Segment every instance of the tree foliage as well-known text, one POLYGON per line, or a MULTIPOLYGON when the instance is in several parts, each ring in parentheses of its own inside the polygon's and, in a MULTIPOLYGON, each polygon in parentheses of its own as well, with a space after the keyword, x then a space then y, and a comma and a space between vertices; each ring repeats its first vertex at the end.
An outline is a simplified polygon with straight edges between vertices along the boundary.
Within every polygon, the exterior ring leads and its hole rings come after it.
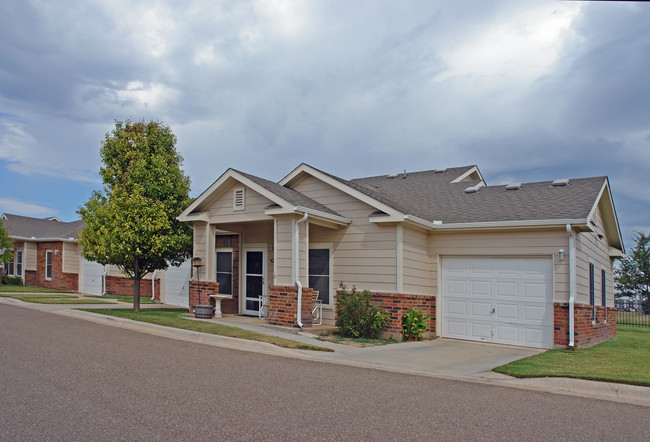
POLYGON ((192 254, 192 235, 190 227, 175 219, 189 203, 190 180, 182 171, 182 158, 175 149, 176 139, 169 126, 153 121, 116 121, 114 130, 106 135, 100 151, 103 166, 100 171, 104 186, 102 191, 94 191, 92 196, 78 211, 86 225, 79 238, 85 258, 104 264, 115 265, 134 282, 134 310, 139 311, 139 300, 140 279, 154 271, 168 268, 169 264, 178 266, 192 254))
POLYGON ((637 233, 635 239, 636 244, 626 256, 621 259, 619 268, 616 268, 615 277, 617 297, 623 296, 638 297, 641 299, 644 311, 650 314, 650 235, 646 235, 642 233, 637 233))
POLYGON ((13 242, 3 224, 1 219, 0 222, 0 265, 10 261, 13 257, 13 253, 11 249, 13 245, 13 242))

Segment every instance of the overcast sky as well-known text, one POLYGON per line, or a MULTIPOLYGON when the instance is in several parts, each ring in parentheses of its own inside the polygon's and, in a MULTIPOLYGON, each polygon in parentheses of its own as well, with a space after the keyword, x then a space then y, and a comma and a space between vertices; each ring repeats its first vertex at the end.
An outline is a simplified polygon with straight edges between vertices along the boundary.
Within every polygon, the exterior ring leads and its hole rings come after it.
POLYGON ((100 143, 117 119, 158 119, 170 125, 177 136, 185 170, 192 181, 192 196, 198 195, 230 166, 277 182, 302 161, 344 178, 477 164, 489 185, 608 175, 626 246, 633 247, 632 232, 650 230, 650 4, 633 2, 489 1, 227 1, 57 1, 5 0, 0 3, 0 212, 40 217, 57 216, 66 221, 78 220, 77 210, 101 184, 98 176, 100 143))

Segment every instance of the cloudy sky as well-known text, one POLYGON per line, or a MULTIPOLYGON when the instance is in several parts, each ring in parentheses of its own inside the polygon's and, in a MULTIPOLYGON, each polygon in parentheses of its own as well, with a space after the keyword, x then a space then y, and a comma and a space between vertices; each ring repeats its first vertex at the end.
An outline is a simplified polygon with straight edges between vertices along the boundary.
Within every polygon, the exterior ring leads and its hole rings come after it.
POLYGON ((240 1, 6 0, 0 3, 0 212, 75 220, 77 209, 101 183, 98 176, 100 142, 118 119, 157 119, 172 126, 196 197, 230 166, 277 181, 302 161, 345 178, 477 164, 489 184, 608 175, 627 248, 632 247, 632 232, 650 230, 650 4, 634 2, 493 1, 288 1, 282 0, 240 1))

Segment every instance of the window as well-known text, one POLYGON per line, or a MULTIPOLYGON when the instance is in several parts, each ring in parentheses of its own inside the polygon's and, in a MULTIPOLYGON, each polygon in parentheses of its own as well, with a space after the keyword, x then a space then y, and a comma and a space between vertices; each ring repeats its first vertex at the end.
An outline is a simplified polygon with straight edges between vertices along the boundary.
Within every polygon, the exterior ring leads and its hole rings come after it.
POLYGON ((330 248, 315 248, 309 250, 309 287, 319 292, 318 299, 322 301, 322 303, 326 305, 330 304, 330 290, 331 286, 330 265, 330 248))
POLYGON ((592 321, 595 321, 595 268, 593 263, 589 263, 589 294, 590 304, 592 307, 592 321))
POLYGON ((607 319, 606 298, 606 273, 605 269, 601 269, 601 289, 602 305, 604 308, 604 317, 606 321, 607 319))
POLYGON ((232 249, 218 249, 216 253, 216 279, 219 284, 219 294, 232 295, 232 271, 233 267, 232 262, 232 249))
POLYGON ((46 251, 45 276, 47 280, 52 278, 52 252, 53 251, 50 250, 46 251))
POLYGON ((22 277, 22 272, 23 256, 23 252, 24 251, 20 250, 16 252, 16 276, 22 277))
POLYGON ((233 189, 233 211, 241 211, 245 210, 245 188, 243 187, 233 189))
POLYGON ((13 275, 14 273, 14 257, 12 256, 11 260, 6 263, 5 264, 5 273, 8 275, 13 275))

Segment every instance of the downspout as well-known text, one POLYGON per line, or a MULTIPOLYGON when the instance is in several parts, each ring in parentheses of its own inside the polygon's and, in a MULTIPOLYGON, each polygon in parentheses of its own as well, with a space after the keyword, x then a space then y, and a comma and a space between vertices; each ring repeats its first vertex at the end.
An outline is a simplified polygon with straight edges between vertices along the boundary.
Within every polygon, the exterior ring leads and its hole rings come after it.
POLYGON ((155 279, 157 271, 158 270, 154 270, 152 277, 152 293, 151 300, 154 301, 155 299, 155 279))
POLYGON ((309 214, 304 213, 303 217, 295 222, 294 227, 294 259, 295 281, 297 288, 297 311, 296 315, 297 321, 297 325, 301 328, 304 326, 301 320, 302 296, 302 291, 303 287, 300 281, 299 254, 300 247, 299 240, 299 224, 307 220, 309 214))
POLYGON ((103 297, 106 293, 106 283, 107 267, 108 266, 104 265, 104 271, 102 275, 102 295, 103 297))
POLYGON ((566 224, 566 229, 569 236, 569 267, 570 265, 569 279, 570 288, 569 297, 569 347, 574 348, 575 320, 574 317, 575 291, 575 234, 572 229, 570 224, 566 224))

